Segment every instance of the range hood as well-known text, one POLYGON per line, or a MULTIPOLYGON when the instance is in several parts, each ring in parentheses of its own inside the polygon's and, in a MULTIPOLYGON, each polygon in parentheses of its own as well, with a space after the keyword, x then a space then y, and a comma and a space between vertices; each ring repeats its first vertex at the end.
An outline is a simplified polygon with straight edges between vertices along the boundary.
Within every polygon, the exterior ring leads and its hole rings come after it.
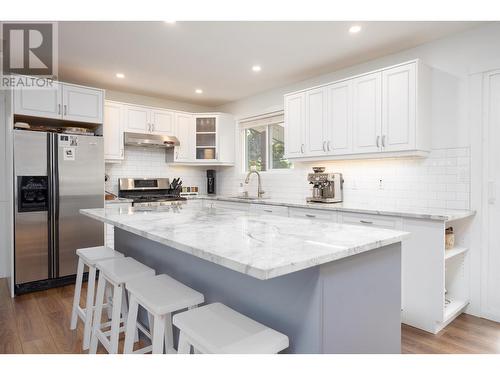
POLYGON ((144 147, 169 148, 180 145, 179 140, 173 136, 150 134, 124 132, 124 139, 125 145, 139 146, 144 147))

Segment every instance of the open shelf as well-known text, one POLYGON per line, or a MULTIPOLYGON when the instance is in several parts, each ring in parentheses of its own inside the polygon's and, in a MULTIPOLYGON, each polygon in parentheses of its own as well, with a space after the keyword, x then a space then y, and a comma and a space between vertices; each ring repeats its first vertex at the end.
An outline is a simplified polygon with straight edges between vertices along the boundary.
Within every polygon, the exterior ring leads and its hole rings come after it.
POLYGON ((468 248, 459 246, 456 246, 451 249, 447 250, 445 250, 445 260, 447 260, 455 257, 468 251, 468 248))
POLYGON ((451 299, 449 304, 445 304, 444 315, 444 322, 448 321, 450 318, 454 318, 457 314, 469 304, 469 300, 455 300, 451 299))

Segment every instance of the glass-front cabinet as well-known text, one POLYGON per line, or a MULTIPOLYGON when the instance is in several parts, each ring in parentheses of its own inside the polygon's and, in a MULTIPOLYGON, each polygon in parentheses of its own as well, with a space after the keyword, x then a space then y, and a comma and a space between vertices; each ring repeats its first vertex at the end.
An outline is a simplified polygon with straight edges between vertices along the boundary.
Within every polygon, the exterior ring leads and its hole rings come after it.
POLYGON ((215 160, 218 158, 217 141, 217 117, 196 117, 196 132, 195 136, 196 140, 196 159, 201 161, 206 160, 215 160))
POLYGON ((173 158, 167 153, 167 161, 185 165, 222 166, 234 166, 235 134, 236 122, 232 115, 221 113, 206 113, 188 114, 178 112, 176 119, 176 130, 175 134, 181 144, 175 147, 173 158))

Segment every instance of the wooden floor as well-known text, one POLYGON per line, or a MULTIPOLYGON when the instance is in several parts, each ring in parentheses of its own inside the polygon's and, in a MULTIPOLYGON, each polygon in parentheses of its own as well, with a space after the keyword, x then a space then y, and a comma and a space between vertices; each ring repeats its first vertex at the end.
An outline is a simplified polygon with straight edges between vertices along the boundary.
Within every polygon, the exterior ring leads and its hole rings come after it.
MULTIPOLYGON (((82 353, 82 342, 83 330, 80 322, 76 331, 69 330, 71 311, 74 287, 68 286, 24 295, 11 299, 8 292, 7 279, 0 279, 0 353, 82 353)), ((402 330, 402 353, 442 353, 500 353, 500 324, 463 314, 436 336, 415 328, 403 325, 402 330)), ((81 294, 83 303, 86 293, 81 294)), ((104 352, 103 348, 99 345, 99 351, 104 352)), ((139 343, 139 347, 147 343, 139 343)))

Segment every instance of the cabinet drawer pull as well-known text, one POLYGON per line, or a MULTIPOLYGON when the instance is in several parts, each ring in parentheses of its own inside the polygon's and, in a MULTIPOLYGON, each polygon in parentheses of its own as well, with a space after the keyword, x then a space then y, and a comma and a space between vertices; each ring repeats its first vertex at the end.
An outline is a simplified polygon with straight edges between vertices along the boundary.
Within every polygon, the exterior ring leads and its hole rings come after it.
POLYGON ((273 211, 270 209, 264 209, 263 211, 272 213, 273 211))
POLYGON ((372 221, 360 220, 360 223, 367 224, 373 224, 373 222, 372 221))
POLYGON ((315 218, 316 216, 317 215, 309 214, 305 214, 306 217, 315 218))

